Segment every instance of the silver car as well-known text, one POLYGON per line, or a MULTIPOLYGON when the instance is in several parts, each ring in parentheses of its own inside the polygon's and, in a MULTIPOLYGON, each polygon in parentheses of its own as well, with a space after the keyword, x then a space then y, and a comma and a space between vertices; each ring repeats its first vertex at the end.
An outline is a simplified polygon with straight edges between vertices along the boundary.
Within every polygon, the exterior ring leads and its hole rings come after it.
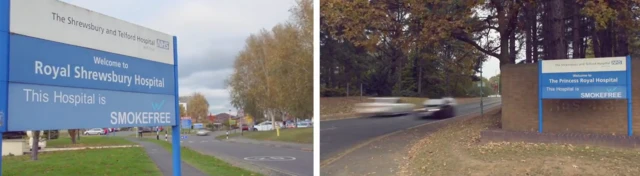
POLYGON ((84 132, 83 134, 86 135, 104 135, 104 130, 100 128, 94 128, 90 129, 84 132))
POLYGON ((413 112, 414 104, 402 102, 399 97, 386 97, 382 98, 370 98, 374 102, 366 103, 359 103, 355 105, 355 111, 359 114, 363 116, 379 116, 400 115, 409 114, 413 112))

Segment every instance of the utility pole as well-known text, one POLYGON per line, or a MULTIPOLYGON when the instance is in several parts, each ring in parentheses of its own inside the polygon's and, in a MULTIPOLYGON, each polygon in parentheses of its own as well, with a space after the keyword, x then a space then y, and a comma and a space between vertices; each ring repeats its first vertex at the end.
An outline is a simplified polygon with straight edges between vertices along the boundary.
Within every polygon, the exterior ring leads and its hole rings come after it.
POLYGON ((483 69, 483 63, 482 61, 483 57, 479 57, 478 59, 478 63, 480 75, 480 84, 479 82, 481 100, 480 103, 481 116, 483 117, 484 113, 483 112, 484 105, 483 107, 483 88, 484 83, 482 75, 483 69))
POLYGON ((484 83, 482 75, 483 70, 482 68, 482 64, 481 62, 480 71, 480 94, 481 98, 480 105, 481 115, 483 118, 483 107, 484 109, 483 102, 483 89, 484 83))
POLYGON ((362 82, 360 85, 360 100, 362 100, 363 93, 362 82))

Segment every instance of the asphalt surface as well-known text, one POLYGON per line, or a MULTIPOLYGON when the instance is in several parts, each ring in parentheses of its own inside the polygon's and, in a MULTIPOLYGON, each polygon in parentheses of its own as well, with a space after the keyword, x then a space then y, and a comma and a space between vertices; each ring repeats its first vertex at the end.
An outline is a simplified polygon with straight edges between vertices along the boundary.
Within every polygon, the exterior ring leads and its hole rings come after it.
MULTIPOLYGON (((432 119, 419 116, 415 114, 410 114, 410 115, 386 117, 364 117, 340 120, 324 121, 320 122, 320 159, 323 160, 327 159, 350 147, 373 138, 400 130, 435 121, 438 119, 432 119)), ((472 103, 458 105, 456 108, 456 115, 463 115, 476 112, 480 112, 480 102, 476 102, 472 103)), ((501 105, 501 98, 484 98, 484 109, 501 105)))
MULTIPOLYGON (((173 175, 173 167, 172 154, 160 146, 150 142, 135 140, 130 140, 139 144, 142 146, 150 157, 158 167, 163 175, 168 176, 173 175)), ((182 175, 195 176, 206 176, 206 174, 183 161, 181 163, 181 171, 182 175)))
POLYGON ((252 144, 226 142, 214 139, 216 135, 211 135, 209 136, 188 136, 187 139, 182 139, 182 145, 201 152, 215 155, 216 157, 229 158, 239 162, 240 161, 253 164, 258 166, 263 167, 290 175, 305 176, 313 176, 313 152, 294 149, 274 147, 252 144), (263 161, 258 161, 261 157, 263 161), (264 161, 265 160, 274 160, 272 161, 264 161))

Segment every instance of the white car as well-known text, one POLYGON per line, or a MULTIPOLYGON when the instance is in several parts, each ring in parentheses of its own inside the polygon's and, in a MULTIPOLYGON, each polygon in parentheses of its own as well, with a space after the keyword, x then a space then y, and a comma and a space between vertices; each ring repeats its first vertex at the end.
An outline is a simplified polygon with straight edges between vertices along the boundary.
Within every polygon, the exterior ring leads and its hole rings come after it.
POLYGON ((205 136, 209 135, 209 133, 210 131, 203 129, 199 129, 196 133, 196 135, 201 136, 205 136))
POLYGON ((386 98, 369 98, 374 101, 370 103, 359 103, 355 105, 355 112, 364 116, 377 116, 398 115, 402 115, 412 113, 415 105, 410 103, 403 103, 400 98, 394 97, 390 97, 386 98))
POLYGON ((90 129, 84 132, 84 135, 104 135, 104 130, 100 128, 93 128, 91 129, 90 129))
MULTIPOLYGON (((274 124, 270 121, 265 121, 256 125, 254 125, 254 131, 269 131, 274 130, 273 125, 274 124)), ((276 121, 276 125, 280 127, 284 126, 283 125, 283 123, 278 121, 276 121)))
POLYGON ((301 121, 297 123, 297 128, 307 128, 312 126, 310 122, 308 121, 301 121))
POLYGON ((423 104, 424 106, 425 107, 418 110, 422 115, 427 116, 432 116, 440 118, 445 118, 454 117, 455 115, 455 108, 457 104, 456 100, 454 98, 448 97, 442 97, 444 98, 436 99, 430 99, 426 100, 423 104))

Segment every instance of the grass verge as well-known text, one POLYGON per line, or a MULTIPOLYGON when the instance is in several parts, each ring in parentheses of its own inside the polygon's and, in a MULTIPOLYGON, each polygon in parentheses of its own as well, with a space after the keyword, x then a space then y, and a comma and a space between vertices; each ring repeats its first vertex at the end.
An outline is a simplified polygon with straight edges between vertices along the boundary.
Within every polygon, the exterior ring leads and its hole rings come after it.
MULTIPOLYGON (((244 132, 243 137, 256 140, 271 141, 276 141, 297 143, 308 144, 313 144, 313 128, 295 128, 291 129, 280 129, 280 136, 277 136, 276 130, 270 131, 258 131, 244 132)), ((237 137, 241 135, 241 133, 234 133, 229 135, 230 138, 237 137)), ((221 135, 216 137, 216 139, 225 139, 227 135, 221 135)))
POLYGON ((81 136, 79 140, 78 139, 76 144, 72 144, 70 137, 66 136, 62 136, 57 139, 49 140, 47 142, 47 148, 58 148, 81 147, 88 147, 103 146, 126 145, 135 145, 135 144, 121 137, 113 136, 81 136))
POLYGON ((143 149, 139 147, 134 147, 130 148, 106 149, 94 149, 70 151, 48 152, 39 154, 39 160, 31 162, 30 155, 16 156, 3 156, 3 166, 2 171, 3 175, 26 175, 30 176, 77 175, 140 175, 161 176, 161 173, 153 161, 148 157, 143 149))
POLYGON ((321 97, 320 100, 320 108, 321 108, 320 112, 321 116, 332 115, 348 114, 353 113, 354 109, 354 105, 358 103, 371 102, 371 100, 367 99, 370 97, 321 97))
MULTIPOLYGON (((203 154, 183 146, 182 145, 181 152, 181 156, 182 160, 199 170, 203 172, 208 175, 222 175, 245 176, 256 176, 260 174, 249 171, 242 168, 236 167, 230 164, 212 156, 203 154)), ((146 141, 154 143, 159 145, 171 153, 172 147, 171 143, 165 141, 152 139, 143 139, 146 141)))
POLYGON ((409 159, 400 168, 400 175, 524 175, 637 175, 640 171, 640 149, 624 149, 590 146, 582 146, 555 144, 511 143, 506 142, 483 144, 478 143, 481 131, 486 129, 499 127, 501 113, 497 112, 488 115, 452 124, 421 140, 411 147, 407 155, 409 159))

